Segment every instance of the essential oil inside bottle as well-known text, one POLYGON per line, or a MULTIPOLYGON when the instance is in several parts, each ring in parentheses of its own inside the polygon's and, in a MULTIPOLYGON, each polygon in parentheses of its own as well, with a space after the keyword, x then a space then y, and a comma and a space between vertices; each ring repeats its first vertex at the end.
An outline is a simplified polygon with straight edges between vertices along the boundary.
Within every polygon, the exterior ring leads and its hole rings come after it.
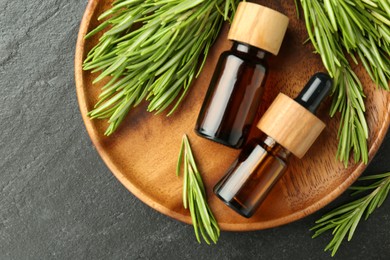
POLYGON ((217 196, 238 213, 246 217, 252 216, 253 212, 266 197, 269 193, 274 185, 282 175, 286 168, 286 161, 291 153, 278 144, 270 137, 265 136, 261 139, 253 140, 245 146, 238 159, 233 164, 224 178, 215 186, 214 191, 217 196))
POLYGON ((236 42, 235 41, 232 50, 223 53, 219 61, 197 121, 196 130, 198 134, 228 146, 237 148, 242 146, 248 134, 253 123, 263 90, 266 74, 266 64, 264 59, 266 52, 251 46, 236 42))

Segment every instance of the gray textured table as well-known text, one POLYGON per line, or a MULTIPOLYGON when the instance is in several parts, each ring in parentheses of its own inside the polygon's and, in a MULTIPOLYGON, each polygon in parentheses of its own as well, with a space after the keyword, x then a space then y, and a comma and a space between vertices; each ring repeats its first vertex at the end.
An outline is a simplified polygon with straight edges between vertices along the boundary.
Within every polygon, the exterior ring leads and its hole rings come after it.
MULTIPOLYGON (((312 241, 309 229, 320 215, 349 198, 346 193, 326 208, 300 221, 278 228, 262 231, 242 233, 224 232, 216 246, 197 245, 191 226, 173 220, 149 208, 128 192, 113 176, 103 163, 94 149, 85 130, 79 111, 76 99, 73 71, 73 56, 78 28, 87 0, 62 0, 0 0, 0 116, 0 165, 0 259, 120 259, 127 258, 188 259, 193 258, 216 259, 329 259, 329 254, 322 250, 330 239, 330 234, 312 241)), ((343 244, 336 258, 345 259, 384 259, 390 257, 390 202, 386 202, 369 220, 361 223, 352 241, 343 244)), ((377 156, 364 174, 390 171, 390 137, 389 133, 377 156)))

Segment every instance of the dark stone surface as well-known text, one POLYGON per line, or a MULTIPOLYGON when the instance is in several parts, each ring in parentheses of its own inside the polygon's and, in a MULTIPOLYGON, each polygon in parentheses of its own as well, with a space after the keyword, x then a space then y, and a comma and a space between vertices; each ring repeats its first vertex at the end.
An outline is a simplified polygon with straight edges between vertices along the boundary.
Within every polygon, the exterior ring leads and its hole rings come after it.
MULTIPOLYGON (((128 192, 110 173, 92 146, 81 119, 76 98, 73 71, 73 58, 78 26, 87 1, 73 0, 68 1, 56 0, 0 0, 0 116, 0 165, 0 259, 113 259, 136 258, 163 259, 328 259, 330 254, 322 251, 330 238, 329 234, 312 241, 309 227, 325 212, 349 198, 345 194, 325 209, 300 221, 278 228, 262 231, 242 233, 223 232, 217 246, 197 245, 191 226, 175 221, 149 208, 128 192)), ((336 258, 345 259, 386 259, 390 254, 390 204, 387 200, 368 220, 361 223, 352 241, 343 244, 336 258)), ((365 174, 377 173, 390 170, 390 135, 365 174)))

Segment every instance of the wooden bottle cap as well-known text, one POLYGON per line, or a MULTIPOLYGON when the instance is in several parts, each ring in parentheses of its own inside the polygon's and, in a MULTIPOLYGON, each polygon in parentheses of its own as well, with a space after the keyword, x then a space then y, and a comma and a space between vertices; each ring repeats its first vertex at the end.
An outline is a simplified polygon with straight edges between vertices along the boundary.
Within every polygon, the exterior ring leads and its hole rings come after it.
POLYGON ((263 116, 257 125, 260 130, 272 138, 278 143, 291 152, 299 158, 302 158, 312 145, 325 127, 325 124, 313 114, 305 108, 289 97, 281 93, 280 93, 263 116))
POLYGON ((288 17, 274 10, 257 4, 245 2, 241 2, 239 5, 229 32, 228 39, 248 44, 259 48, 269 52, 275 55, 277 55, 281 46, 289 21, 288 17))

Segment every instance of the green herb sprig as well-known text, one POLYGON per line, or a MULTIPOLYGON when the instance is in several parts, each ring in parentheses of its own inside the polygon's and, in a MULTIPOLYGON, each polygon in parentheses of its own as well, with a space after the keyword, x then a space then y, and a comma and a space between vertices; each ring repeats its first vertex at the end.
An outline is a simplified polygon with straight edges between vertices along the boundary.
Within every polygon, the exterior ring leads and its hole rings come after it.
POLYGON ((355 162, 361 161, 368 163, 368 150, 367 146, 368 130, 365 114, 364 94, 362 84, 350 65, 345 53, 348 53, 354 63, 358 63, 358 57, 373 81, 384 89, 389 90, 390 68, 390 9, 388 0, 358 0, 354 1, 340 0, 301 0, 304 16, 309 37, 317 53, 320 54, 324 65, 334 80, 333 101, 330 113, 332 117, 338 112, 342 113, 338 135, 339 141, 337 156, 347 166, 349 162, 351 150, 353 151, 355 162))
POLYGON ((389 193, 390 189, 390 172, 387 173, 363 177, 359 179, 361 181, 374 180, 375 182, 367 186, 354 186, 349 189, 356 191, 351 195, 355 195, 367 191, 371 191, 368 195, 339 207, 332 211, 326 214, 320 219, 316 221, 317 225, 312 228, 311 230, 315 231, 313 238, 317 237, 327 231, 332 230, 333 238, 325 249, 325 251, 332 250, 332 256, 335 255, 345 237, 348 235, 348 241, 350 241, 362 217, 367 219, 374 210, 382 205, 389 193))
POLYGON ((175 111, 187 92, 193 80, 199 75, 211 46, 218 34, 224 20, 230 20, 229 15, 234 13, 238 0, 115 0, 112 8, 102 14, 99 19, 104 21, 87 35, 87 39, 103 30, 108 29, 100 39, 98 44, 90 51, 83 65, 83 69, 102 73, 94 80, 94 84, 109 76, 110 80, 103 87, 97 103, 92 111, 88 114, 90 118, 107 119, 110 125, 104 134, 109 135, 116 130, 131 108, 138 105, 144 100, 149 100, 148 111, 160 113, 173 104, 168 116, 175 111))
POLYGON ((185 209, 189 208, 196 237, 199 243, 201 242, 199 232, 207 244, 210 244, 210 240, 216 244, 220 235, 220 230, 217 222, 210 208, 207 203, 206 193, 200 173, 196 165, 194 157, 187 137, 185 134, 183 137, 179 155, 176 172, 179 177, 181 166, 183 163, 183 204, 185 209))

